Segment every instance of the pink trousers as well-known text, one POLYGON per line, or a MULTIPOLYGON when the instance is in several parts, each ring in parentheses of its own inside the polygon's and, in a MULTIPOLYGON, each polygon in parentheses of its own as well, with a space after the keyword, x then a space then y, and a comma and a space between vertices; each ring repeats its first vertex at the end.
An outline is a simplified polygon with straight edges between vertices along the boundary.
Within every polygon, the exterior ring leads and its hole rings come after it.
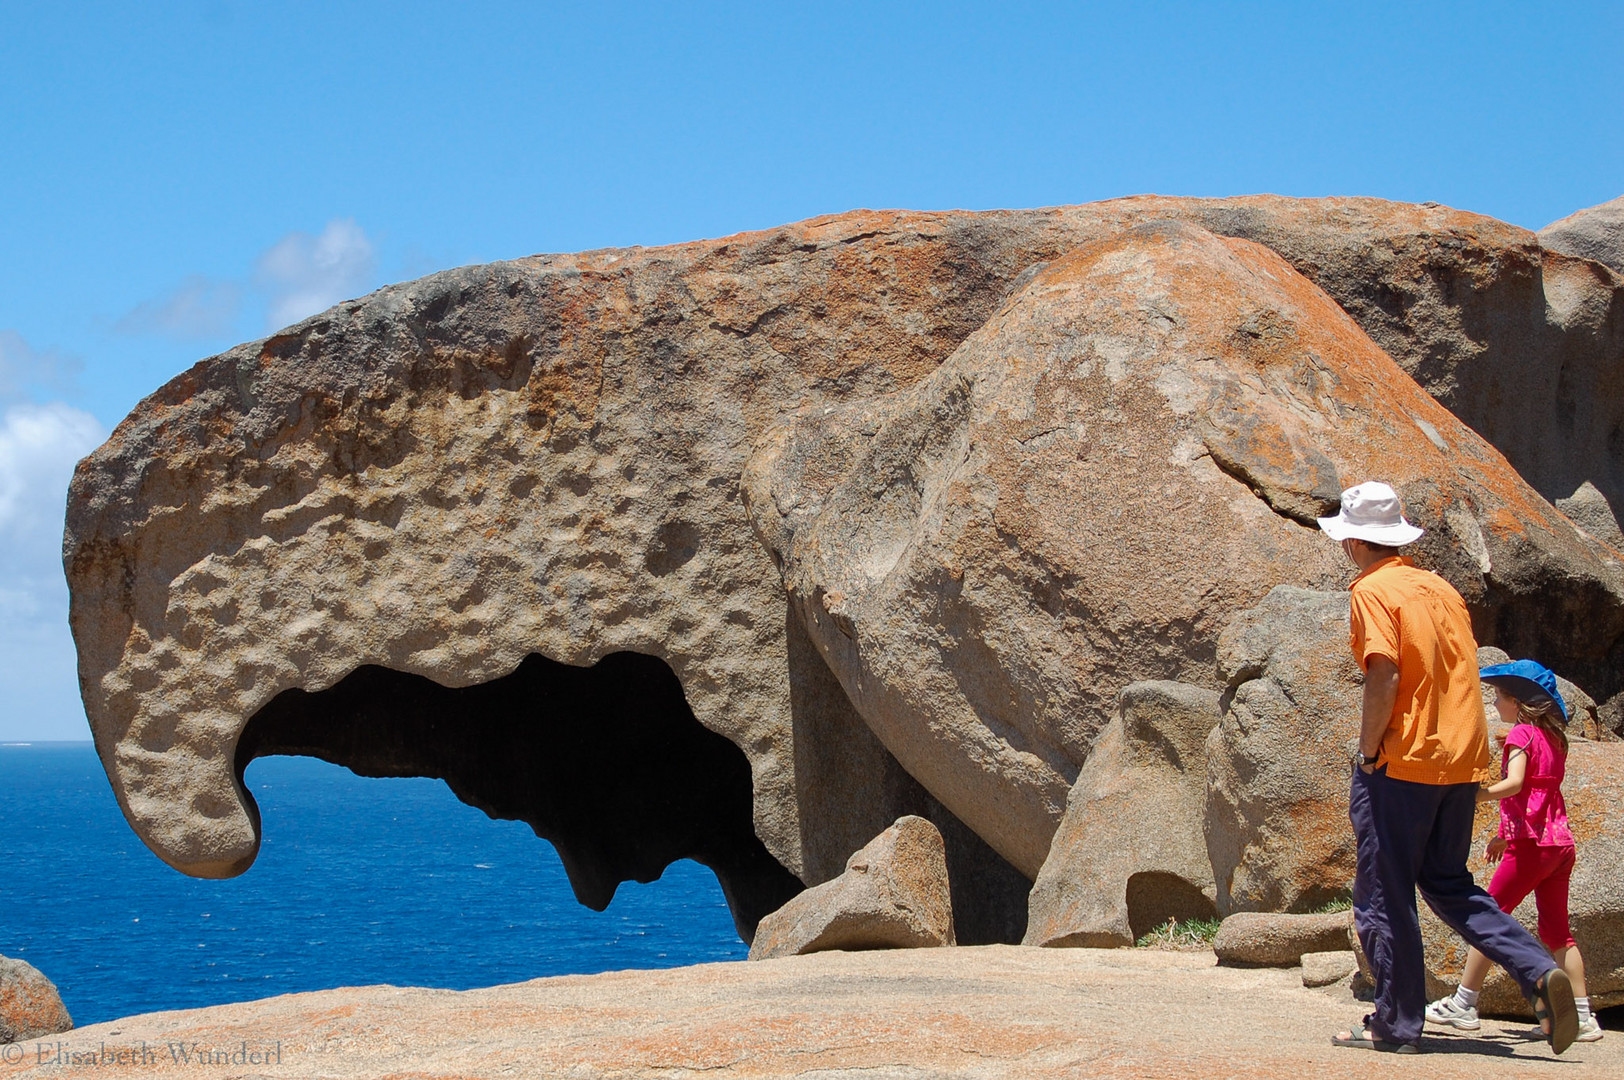
POLYGON ((1535 897, 1538 915, 1538 937, 1552 951, 1573 946, 1568 911, 1570 878, 1575 861, 1575 847, 1542 846, 1532 839, 1511 840, 1486 889, 1505 912, 1510 913, 1532 892, 1535 897))

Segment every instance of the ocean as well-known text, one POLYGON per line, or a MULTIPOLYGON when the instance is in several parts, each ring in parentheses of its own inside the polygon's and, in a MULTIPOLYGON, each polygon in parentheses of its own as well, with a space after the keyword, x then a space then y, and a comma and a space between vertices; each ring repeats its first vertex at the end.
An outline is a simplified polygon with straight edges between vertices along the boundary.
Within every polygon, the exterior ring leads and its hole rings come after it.
POLYGON ((77 1025, 151 1011, 196 1007, 348 985, 388 984, 463 989, 560 974, 672 966, 745 957, 715 877, 698 863, 678 862, 653 884, 623 883, 606 912, 594 912, 576 903, 557 855, 522 822, 496 821, 462 803, 437 779, 366 779, 314 758, 272 757, 253 761, 244 779, 261 807, 264 841, 257 862, 238 878, 220 881, 187 878, 153 856, 124 821, 91 743, 0 744, 0 954, 26 960, 54 981, 77 1025))

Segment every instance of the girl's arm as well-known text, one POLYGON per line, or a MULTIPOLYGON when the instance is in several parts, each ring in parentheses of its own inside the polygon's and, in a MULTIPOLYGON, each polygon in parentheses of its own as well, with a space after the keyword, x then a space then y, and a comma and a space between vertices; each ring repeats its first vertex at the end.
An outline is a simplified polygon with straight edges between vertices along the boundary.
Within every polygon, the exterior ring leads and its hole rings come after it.
POLYGON ((1525 780, 1528 761, 1526 753, 1521 747, 1507 747, 1506 776, 1493 785, 1481 786, 1476 794, 1476 801, 1480 803, 1499 800, 1516 795, 1521 791, 1525 780))

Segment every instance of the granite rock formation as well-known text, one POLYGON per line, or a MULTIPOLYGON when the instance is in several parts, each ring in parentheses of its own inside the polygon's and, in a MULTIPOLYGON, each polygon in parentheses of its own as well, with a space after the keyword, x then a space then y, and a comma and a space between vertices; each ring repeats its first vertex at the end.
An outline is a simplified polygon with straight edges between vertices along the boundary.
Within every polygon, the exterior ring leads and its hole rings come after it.
MULTIPOLYGON (((677 736, 689 717, 739 748, 748 767, 749 824, 776 868, 745 842, 708 855, 733 894, 769 907, 787 872, 812 885, 838 874, 850 853, 901 814, 927 814, 943 829, 955 883, 973 879, 1007 900, 1038 869, 1069 780, 1127 677, 1108 688, 1045 767, 1043 827, 1019 844, 1019 870, 983 843, 999 829, 958 819, 872 736, 784 596, 778 568, 754 537, 737 484, 756 442, 802 409, 856 405, 919 386, 1046 263, 1149 222, 1171 218, 1263 244, 1325 291, 1431 395, 1495 444, 1546 499, 1567 499, 1589 482, 1605 515, 1624 493, 1624 467, 1608 441, 1624 420, 1624 304, 1618 279, 1596 264, 1543 250, 1530 232, 1437 206, 1262 197, 1226 200, 1129 199, 1086 206, 983 214, 855 213, 697 244, 540 257, 453 271, 375 293, 198 364, 146 399, 75 473, 64 550, 86 712, 119 804, 142 839, 172 866, 206 877, 241 873, 257 852, 260 822, 239 777, 253 753, 304 752, 382 775, 435 774, 488 813, 521 816, 561 848, 583 901, 693 849, 653 799, 630 803, 615 828, 662 839, 633 851, 577 826, 567 805, 540 806, 452 744, 474 732, 408 746, 422 733, 340 721, 328 705, 365 683, 391 702, 427 681, 459 696, 536 668, 535 694, 567 703, 519 753, 589 764, 544 733, 599 714, 602 662, 627 653, 664 666, 682 694, 655 714, 677 736)), ((1624 689, 1610 600, 1591 594, 1550 620, 1515 620, 1503 597, 1537 587, 1546 556, 1499 558, 1499 517, 1478 546, 1466 525, 1467 579, 1494 553, 1493 580, 1475 595, 1484 639, 1529 655, 1549 628, 1587 619, 1587 640, 1558 648, 1565 670, 1603 700, 1624 689)), ((1019 934, 1019 912, 957 903, 987 934, 1019 934)), ((1446 413, 1417 403, 1440 440, 1462 446, 1446 413)), ((1278 532, 1283 522, 1242 495, 1236 505, 1278 532)), ((1407 490, 1436 510, 1459 493, 1407 490)), ((653 755, 624 763, 634 775, 659 771, 653 755)), ((1311 579, 1330 572, 1319 550, 1304 564, 1311 579)), ((738 783, 733 765, 694 784, 738 783)), ((1240 335, 1272 348, 1266 321, 1240 335)), ((1188 630, 1170 620, 1172 653, 1188 630)), ((478 729, 523 727, 515 715, 478 729)))
POLYGON ((800 894, 761 920, 748 958, 758 960, 823 951, 950 946, 956 944, 944 844, 941 835, 929 821, 915 816, 903 817, 850 857, 844 873, 800 894))
POLYGON ((1122 690, 1118 715, 1104 728, 1068 796, 1065 813, 1031 893, 1025 945, 1111 947, 1130 945, 1169 919, 1213 918, 1216 909, 1213 877, 1202 829, 1206 798, 1206 740, 1219 718, 1219 694, 1209 689, 1170 682, 1138 682, 1122 690))
POLYGON ((68 1031, 73 1028, 73 1022, 61 999, 56 985, 37 969, 23 960, 0 956, 0 1044, 21 1043, 68 1031))
POLYGON ((1404 494, 1411 518, 1429 530, 1418 551, 1458 586, 1486 625, 1509 619, 1550 655, 1589 656, 1611 649, 1624 631, 1624 573, 1614 552, 1579 531, 1522 481, 1501 455, 1415 385, 1328 297, 1267 247, 1167 221, 1127 231, 1046 265, 925 381, 883 399, 808 411, 761 443, 742 485, 762 541, 779 562, 793 607, 860 714, 907 770, 1020 871, 1038 874, 1076 772, 1127 683, 1155 679, 1212 685, 1217 638, 1230 619, 1280 583, 1338 587, 1349 577, 1344 555, 1313 524, 1357 477, 1386 476, 1404 494))
POLYGON ((1538 233, 1539 243, 1547 250, 1604 264, 1620 275, 1624 275, 1624 195, 1604 203, 1584 209, 1545 226, 1538 233))

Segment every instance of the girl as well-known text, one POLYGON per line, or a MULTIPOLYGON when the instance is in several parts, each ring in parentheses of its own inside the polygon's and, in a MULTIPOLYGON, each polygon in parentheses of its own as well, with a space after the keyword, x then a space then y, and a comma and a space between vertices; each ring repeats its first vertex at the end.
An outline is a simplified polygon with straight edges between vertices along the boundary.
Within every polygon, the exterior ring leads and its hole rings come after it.
MULTIPOLYGON (((1579 1020, 1578 1041, 1598 1041, 1604 1034, 1589 1008, 1582 957, 1571 935, 1568 914, 1569 880, 1576 856, 1561 789, 1569 743, 1564 729, 1568 717, 1552 672, 1532 660, 1521 660, 1482 668, 1479 676, 1496 688, 1495 706, 1503 722, 1514 725, 1504 740, 1503 779, 1478 791, 1478 802, 1500 800, 1500 826, 1485 852, 1488 863, 1498 865, 1487 890, 1508 914, 1532 891, 1537 904, 1539 936, 1572 983, 1579 1020)), ((1475 948, 1469 952, 1457 993, 1432 1003, 1426 1011, 1427 1022, 1468 1030, 1480 1028, 1476 1002, 1491 962, 1475 948)))

